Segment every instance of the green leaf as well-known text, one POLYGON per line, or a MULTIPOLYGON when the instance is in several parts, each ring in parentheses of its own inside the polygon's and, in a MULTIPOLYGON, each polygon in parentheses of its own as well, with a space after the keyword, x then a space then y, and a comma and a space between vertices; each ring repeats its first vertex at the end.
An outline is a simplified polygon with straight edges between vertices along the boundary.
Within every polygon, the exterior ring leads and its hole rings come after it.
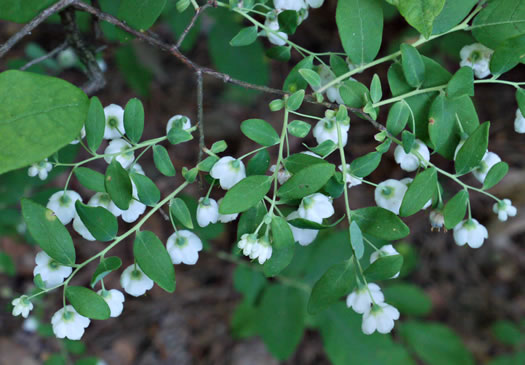
POLYGON ((232 214, 245 211, 252 207, 264 198, 270 189, 272 181, 271 176, 257 175, 249 176, 242 180, 227 191, 220 205, 219 210, 221 214, 232 214))
POLYGON ((303 335, 305 324, 305 294, 298 289, 275 284, 265 288, 259 309, 257 318, 258 318, 257 324, 258 332, 270 352, 279 360, 284 360, 293 354, 303 335))
POLYGON ((102 320, 108 319, 110 316, 110 309, 108 305, 102 297, 93 291, 87 288, 78 286, 68 286, 65 291, 66 298, 80 315, 93 319, 102 320))
POLYGON ((279 136, 273 127, 267 122, 261 119, 249 119, 241 122, 241 130, 244 135, 255 142, 261 145, 266 146, 272 146, 278 144, 280 140, 279 136))
POLYGON ((308 312, 311 314, 315 314, 320 312, 339 300, 342 297, 349 294, 356 285, 356 269, 352 258, 331 266, 315 284, 312 290, 308 303, 308 312))
POLYGON ((453 76, 449 82, 446 89, 448 97, 452 98, 465 95, 474 96, 474 76, 472 68, 467 66, 463 66, 453 76))
POLYGON ((106 193, 104 179, 104 175, 98 172, 88 168, 82 167, 77 167, 74 171, 75 176, 82 185, 88 189, 98 192, 106 193))
POLYGON ((508 171, 509 167, 507 163, 501 161, 491 167, 486 176, 483 185, 483 189, 489 189, 497 184, 504 178, 508 171))
POLYGON ((349 66, 347 62, 340 56, 335 54, 331 54, 330 57, 330 67, 331 69, 334 73, 336 77, 338 77, 348 72, 349 72, 349 66))
POLYGON ((461 340, 452 330, 445 326, 437 323, 411 321, 403 323, 400 327, 400 333, 409 346, 426 364, 433 365, 440 365, 444 364, 451 365, 471 365, 475 363, 472 355, 463 344, 461 340))
POLYGON ((251 303, 246 300, 244 300, 237 305, 234 310, 231 316, 230 327, 232 333, 232 337, 235 339, 252 337, 257 335, 258 309, 251 303))
POLYGON ((361 108, 367 103, 369 92, 365 85, 356 81, 352 80, 347 81, 343 82, 339 89, 340 94, 346 106, 353 108, 361 108))
POLYGON ((340 0, 337 2, 336 17, 336 21, 343 48, 353 64, 359 65, 373 61, 377 54, 381 45, 383 26, 383 8, 380 0, 340 0))
POLYGON ((298 71, 299 73, 307 82, 314 90, 320 87, 321 87, 321 79, 318 73, 310 69, 301 69, 298 71))
POLYGON ((88 146, 91 151, 96 151, 100 145, 103 139, 105 128, 105 116, 103 107, 99 99, 95 96, 91 98, 87 114, 87 118, 85 124, 86 137, 86 141, 88 146))
POLYGON ((82 90, 61 79, 24 72, 11 70, 0 73, 0 134, 3 140, 0 152, 0 174, 43 160, 78 137, 87 115, 88 101, 87 97, 82 90))
POLYGON ((398 135, 405 127, 407 123, 410 116, 410 111, 407 105, 403 101, 399 101, 394 104, 390 109, 388 115, 386 125, 387 130, 394 136, 398 135))
POLYGON ((506 345, 514 346, 518 346, 523 340, 523 336, 521 332, 519 327, 514 323, 509 321, 501 320, 496 322, 491 325, 491 331, 494 337, 498 339, 502 343, 506 345))
POLYGON ((308 150, 309 150, 317 155, 322 156, 325 158, 337 149, 337 145, 331 140, 326 140, 320 144, 319 145, 314 147, 310 147, 306 146, 308 150))
POLYGON ((278 216, 274 216, 271 223, 272 247, 272 256, 265 262, 263 267, 264 273, 267 277, 272 277, 278 274, 288 266, 292 260, 294 255, 295 243, 292 232, 286 220, 278 216))
POLYGON ((141 231, 136 234, 136 236, 133 247, 134 256, 141 270, 152 280, 164 290, 171 293, 175 290, 175 271, 169 254, 164 246, 157 236, 153 232, 147 231, 141 231))
POLYGON ((474 131, 465 142, 458 152, 455 161, 455 167, 457 174, 464 174, 469 172, 478 166, 487 150, 488 146, 488 139, 490 124, 490 122, 485 122, 474 131))
POLYGON ((392 255, 390 256, 384 256, 380 257, 365 269, 364 274, 367 280, 370 282, 385 280, 393 278, 396 274, 400 272, 402 267, 403 261, 403 255, 392 255))
POLYGON ((294 227, 308 229, 315 229, 320 230, 322 229, 333 228, 343 220, 345 216, 344 215, 341 217, 336 221, 332 223, 326 224, 322 224, 307 220, 302 218, 298 218, 294 219, 288 221, 288 223, 294 226, 294 227))
POLYGON ((406 130, 405 129, 402 133, 402 147, 406 154, 411 153, 415 140, 415 135, 406 130))
POLYGON ((12 257, 5 253, 4 252, 0 252, 0 272, 1 274, 5 274, 9 276, 14 276, 16 273, 16 267, 12 257))
POLYGON ((402 314, 417 316, 425 316, 431 311, 432 303, 430 299, 426 293, 416 285, 404 283, 397 283, 384 288, 383 292, 385 296, 385 301, 397 308, 402 314))
POLYGON ((446 0, 428 0, 424 1, 418 0, 398 0, 396 5, 401 14, 409 24, 421 33, 424 37, 428 39, 432 33, 434 19, 439 15, 443 8, 446 0))
POLYGON ((33 19, 36 15, 58 0, 26 0, 22 1, 16 0, 5 0, 0 3, 0 19, 1 19, 18 23, 26 23, 33 19))
POLYGON ((29 231, 42 250, 48 254, 52 258, 63 265, 74 266, 76 257, 74 244, 68 231, 52 211, 28 199, 23 199, 21 203, 23 217, 29 231))
POLYGON ((181 128, 171 128, 168 133, 167 138, 168 136, 168 140, 171 144, 175 145, 189 141, 193 139, 193 137, 191 133, 181 128))
POLYGON ((324 186, 335 172, 335 166, 331 164, 326 164, 315 164, 302 169, 296 173, 285 183, 281 186, 277 192, 278 196, 284 199, 299 199, 316 192, 324 186))
POLYGON ((417 175, 409 186, 404 196, 400 209, 400 216, 404 217, 412 215, 420 211, 427 202, 432 199, 437 188, 437 173, 434 167, 425 170, 417 175))
POLYGON ((253 304, 257 298, 258 295, 261 291, 265 285, 267 281, 263 274, 260 272, 244 266, 238 265, 235 269, 233 275, 233 285, 236 290, 244 295, 244 301, 250 304, 253 304))
POLYGON ((130 178, 127 172, 116 159, 113 159, 106 171, 105 176, 105 189, 117 207, 123 210, 128 210, 130 202, 132 198, 132 187, 130 178))
MULTIPOLYGON (((211 147, 211 151, 216 154, 220 153, 226 150, 227 148, 227 143, 223 140, 219 140, 221 141, 214 142, 212 146, 211 147)), ((214 156, 208 156, 211 157, 216 157, 214 156)))
POLYGON ((455 0, 446 0, 443 9, 435 19, 433 23, 433 29, 432 34, 440 34, 444 33, 448 31, 458 24, 469 14, 472 9, 478 2, 477 0, 463 0, 459 1, 455 0))
POLYGON ((257 38, 257 27, 255 26, 252 26, 241 29, 232 39, 231 38, 230 45, 234 47, 245 46, 252 44, 257 38))
POLYGON ((293 111, 299 109, 303 101, 305 94, 305 90, 301 89, 290 95, 286 101, 286 105, 288 110, 293 111))
POLYGON ((276 46, 270 48, 266 50, 266 54, 269 58, 284 62, 286 62, 290 60, 291 54, 291 47, 289 46, 276 46))
POLYGON ((357 222, 363 233, 379 238, 391 241, 400 239, 405 237, 410 233, 409 229, 397 215, 383 208, 377 207, 368 207, 364 208, 353 210, 350 217, 357 222))
MULTIPOLYGON (((149 97, 150 93, 151 85, 154 76, 152 71, 142 63, 138 55, 138 53, 131 44, 130 44, 119 47, 115 54, 115 60, 119 71, 126 82, 136 93, 143 97, 149 97)), ((129 34, 117 28, 115 29, 118 35, 117 38, 123 40, 127 40, 131 38, 129 34)), ((115 2, 112 0, 105 0, 108 1, 115 2)))
POLYGON ((307 136, 311 128, 311 125, 303 121, 297 120, 295 120, 288 124, 287 129, 288 133, 299 138, 303 138, 307 136))
POLYGON ((243 234, 250 233, 254 233, 259 224, 262 222, 267 213, 266 205, 261 201, 253 207, 249 209, 244 213, 240 215, 237 230, 237 240, 239 240, 243 234))
POLYGON ((507 72, 517 66, 521 61, 522 57, 525 52, 525 33, 523 35, 508 39, 496 48, 490 59, 490 70, 495 77, 497 77, 506 72, 507 72))
POLYGON ((170 201, 169 208, 170 214, 175 218, 183 225, 187 228, 192 229, 194 228, 190 212, 185 202, 180 198, 175 198, 170 201))
POLYGON ((468 192, 464 190, 461 190, 452 198, 447 202, 443 211, 444 221, 445 227, 448 229, 453 229, 465 216, 467 207, 467 203, 469 198, 468 192))
POLYGON ((376 103, 380 101, 382 97, 382 91, 381 82, 379 76, 376 74, 374 74, 371 84, 370 89, 370 93, 371 99, 373 103, 376 103))
POLYGON ((133 172, 131 172, 130 177, 137 188, 138 200, 144 204, 148 206, 154 206, 160 199, 160 191, 155 184, 151 179, 144 175, 133 172))
POLYGON ((208 172, 211 170, 214 165, 219 159, 218 157, 214 156, 209 156, 197 164, 197 168, 199 171, 208 172))
POLYGON ((350 226, 350 240, 352 247, 357 259, 360 260, 363 256, 364 251, 363 236, 358 224, 354 221, 353 220, 350 226))
POLYGON ((293 10, 285 10, 278 13, 278 21, 280 28, 279 30, 291 35, 294 34, 299 23, 299 15, 297 11, 293 10))
POLYGON ((303 169, 311 165, 316 164, 326 164, 327 162, 320 158, 302 153, 296 153, 298 154, 293 154, 286 158, 283 163, 285 167, 290 173, 294 174, 303 169))
POLYGON ((404 43, 401 45, 402 63, 402 67, 405 78, 409 85, 413 87, 418 87, 422 85, 424 80, 425 74, 425 65, 421 56, 415 47, 404 43))
POLYGON ((124 114, 124 126, 126 134, 133 143, 138 143, 141 139, 144 128, 144 109, 141 101, 137 98, 133 98, 128 101, 125 107, 124 114))
POLYGON ((182 175, 187 182, 192 183, 195 181, 199 171, 197 168, 193 168, 189 170, 185 167, 183 167, 182 170, 182 175))
POLYGON ((299 72, 299 70, 304 69, 313 69, 313 56, 310 56, 303 59, 298 63, 294 66, 286 78, 284 82, 283 91, 292 93, 296 91, 301 89, 305 89, 309 85, 299 72))
POLYGON ((102 259, 92 275, 91 283, 91 287, 94 288, 97 283, 110 273, 117 270, 121 267, 122 263, 121 258, 114 256, 102 259))
POLYGON ((120 6, 117 15, 118 18, 125 21, 127 25, 141 31, 145 31, 153 25, 162 12, 166 4, 166 0, 120 0, 120 6))
POLYGON ((268 169, 270 161, 270 157, 269 153, 265 148, 255 154, 254 158, 251 158, 246 167, 246 172, 247 176, 256 175, 264 175, 268 169))
POLYGON ((116 217, 106 209, 102 207, 96 207, 88 206, 77 200, 75 204, 76 211, 86 227, 96 240, 104 242, 110 241, 116 237, 118 230, 118 223, 116 217))
POLYGON ((153 156, 155 167, 164 175, 170 177, 175 176, 176 171, 173 165, 169 156, 168 152, 165 147, 156 144, 153 148, 153 156))
POLYGON ((516 99, 520 110, 523 116, 524 114, 525 116, 525 90, 521 88, 518 88, 516 91, 516 99))

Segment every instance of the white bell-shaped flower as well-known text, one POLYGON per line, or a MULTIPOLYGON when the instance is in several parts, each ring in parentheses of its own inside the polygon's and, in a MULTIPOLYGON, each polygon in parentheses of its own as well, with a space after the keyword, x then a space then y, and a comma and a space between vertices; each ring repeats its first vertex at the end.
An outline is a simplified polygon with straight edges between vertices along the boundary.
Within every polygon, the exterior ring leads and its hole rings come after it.
POLYGON ((416 139, 414 143, 410 153, 407 154, 402 146, 398 145, 394 152, 395 161, 399 164, 402 169, 408 172, 415 171, 419 166, 423 166, 426 164, 422 161, 428 162, 430 158, 430 154, 427 146, 420 140, 416 139), (420 161, 416 153, 424 160, 420 161))
MULTIPOLYGON (((390 244, 389 244, 382 247, 378 250, 373 252, 370 257, 370 264, 371 264, 381 257, 391 256, 395 255, 399 255, 399 252, 390 244)), ((393 279, 397 278, 401 272, 397 272, 392 278, 393 279)))
MULTIPOLYGON (((278 171, 277 174, 277 179, 280 185, 281 184, 282 185, 283 184, 292 176, 285 168, 281 166, 278 171)), ((276 169, 276 165, 274 164, 270 167, 270 171, 273 173, 275 173, 276 169)))
POLYGON ((472 248, 478 248, 482 246, 485 239, 488 238, 488 233, 487 229, 476 220, 472 218, 468 220, 464 220, 456 225, 453 230, 453 236, 455 241, 457 245, 462 246, 466 244, 472 248))
POLYGON ((180 230, 172 234, 168 239, 166 247, 174 265, 182 263, 188 265, 194 265, 198 261, 199 253, 203 248, 202 242, 198 236, 189 230, 180 230))
POLYGON ((489 171, 493 166, 499 162, 501 162, 501 158, 495 153, 487 151, 484 156, 480 164, 476 169, 472 171, 472 173, 480 183, 483 183, 489 171))
POLYGON ((335 211, 332 204, 332 199, 320 193, 314 193, 303 198, 298 209, 298 215, 302 218, 321 224, 324 218, 327 218, 333 215, 335 211))
POLYGON ((80 340, 90 323, 90 319, 78 314, 76 310, 70 304, 57 311, 53 316, 51 320, 53 332, 57 338, 67 338, 71 340, 80 340))
POLYGON ((226 156, 219 159, 214 165, 210 171, 210 175, 215 179, 218 179, 222 188, 225 190, 229 189, 246 177, 246 173, 244 164, 241 160, 237 160, 230 156, 226 156))
MULTIPOLYGON (((313 87, 314 91, 316 91, 320 88, 333 81, 336 77, 335 75, 329 67, 324 65, 320 65, 317 71, 320 77, 321 82, 319 87, 313 87)), ((326 90, 326 95, 329 101, 333 103, 344 104, 344 102, 341 97, 339 90, 340 84, 337 84, 330 87, 326 90)))
POLYGON ((168 134, 170 130, 174 127, 179 128, 185 130, 191 128, 191 120, 187 116, 181 115, 175 115, 169 119, 166 128, 166 134, 168 134))
MULTIPOLYGON (((350 174, 348 171, 350 171, 350 164, 347 164, 346 167, 347 172, 346 177, 346 182, 348 186, 348 188, 362 184, 362 180, 361 179, 350 174)), ((343 171, 343 166, 339 164, 338 168, 342 173, 343 171)))
POLYGON ((276 10, 292 10, 299 11, 307 7, 305 1, 303 0, 274 0, 274 6, 276 10))
POLYGON ((131 165, 134 160, 134 151, 129 149, 132 147, 129 143, 122 139, 113 139, 105 149, 104 154, 110 156, 104 156, 104 160, 109 164, 115 159, 121 164, 123 168, 127 168, 131 165))
POLYGON ((40 180, 44 180, 48 177, 48 173, 52 170, 52 164, 48 162, 47 158, 42 161, 33 164, 29 167, 28 172, 28 176, 33 177, 38 175, 38 176, 40 180))
POLYGON ((460 52, 460 56, 461 60, 460 67, 467 66, 472 68, 476 77, 480 79, 484 78, 490 75, 490 70, 489 66, 491 57, 494 51, 490 49, 479 43, 474 43, 476 44, 467 45, 462 48, 460 52))
MULTIPOLYGON (((289 224, 291 230, 295 241, 299 243, 302 246, 306 246, 313 242, 316 238, 320 230, 312 229, 307 229, 299 228, 289 224)), ((295 219, 300 218, 299 214, 296 210, 287 216, 288 221, 295 219)))
POLYGON ((86 134, 85 127, 82 127, 80 134, 78 138, 70 142, 71 146, 72 145, 78 144, 84 137, 85 139, 86 134))
POLYGON ((28 317, 30 312, 33 308, 33 305, 29 299, 26 295, 14 299, 11 303, 13 306, 12 314, 13 316, 17 316, 21 315, 24 319, 28 317))
POLYGON ((110 104, 104 108, 105 121, 104 139, 119 139, 123 136, 125 132, 124 125, 124 112, 123 108, 118 105, 114 104, 110 104))
POLYGON ((399 214, 399 210, 404 196, 407 190, 407 186, 400 181, 393 179, 389 179, 382 182, 376 187, 374 196, 377 205, 394 213, 395 214, 399 214))
POLYGON ((314 8, 318 8, 322 6, 324 2, 324 0, 306 0, 306 2, 310 7, 314 8))
POLYGON ((34 316, 30 316, 26 319, 25 319, 22 325, 22 329, 27 332, 31 333, 35 333, 37 330, 39 326, 39 321, 34 316))
POLYGON ((433 231, 433 229, 435 229, 440 230, 444 225, 444 216, 441 210, 432 210, 429 214, 429 220, 433 231))
MULTIPOLYGON (((326 117, 318 121, 312 132, 318 144, 320 144, 328 140, 330 140, 337 145, 338 143, 338 138, 337 123, 334 117, 326 117)), ((350 124, 346 125, 340 124, 342 142, 343 146, 346 146, 348 138, 348 132, 350 128, 350 124)))
POLYGON ((105 193, 98 192, 92 196, 88 202, 88 206, 98 207, 102 207, 106 209, 112 213, 116 218, 122 214, 122 210, 116 206, 109 196, 109 194, 105 193))
POLYGON ((361 314, 365 313, 369 311, 372 303, 384 303, 384 296, 380 288, 377 284, 372 283, 368 283, 368 286, 361 286, 348 295, 346 299, 346 304, 348 308, 352 308, 355 312, 361 314))
MULTIPOLYGON (((236 220, 239 214, 238 213, 230 214, 221 214, 219 211, 219 216, 218 220, 222 223, 228 223, 233 221, 236 220)), ((219 207, 221 203, 223 199, 219 199, 218 203, 219 207)))
POLYGON ((97 240, 95 238, 89 231, 77 213, 75 213, 72 226, 75 231, 85 239, 89 241, 93 241, 97 240))
POLYGON ((59 191, 55 193, 50 197, 46 207, 54 212, 61 222, 61 223, 65 225, 71 222, 74 217, 76 211, 75 208, 75 202, 78 200, 82 201, 81 196, 76 192, 72 190, 67 190, 65 191, 59 191))
POLYGON ((398 310, 394 307, 386 303, 378 303, 373 306, 371 310, 367 312, 363 315, 362 325, 362 329, 363 333, 369 335, 376 331, 376 330, 380 333, 385 334, 390 333, 394 326, 394 321, 399 319, 400 314, 398 310))
POLYGON ((265 26, 271 30, 272 31, 266 31, 265 33, 268 38, 269 42, 277 46, 283 46, 287 43, 288 37, 288 35, 284 32, 279 31, 280 26, 277 19, 271 20, 268 17, 265 22, 265 26))
POLYGON ((237 245, 239 249, 241 249, 244 255, 249 257, 251 253, 258 243, 257 235, 255 234, 243 234, 237 245))
POLYGON ((516 216, 517 212, 517 211, 516 207, 512 206, 512 201, 508 199, 504 199, 493 205, 493 212, 497 214, 498 215, 498 219, 503 222, 507 221, 508 217, 512 217, 516 216))
POLYGON ((270 258, 272 254, 272 248, 269 242, 265 238, 257 239, 257 234, 243 234, 241 238, 238 243, 238 247, 242 250, 243 254, 253 260, 257 258, 260 265, 264 264, 264 262, 270 258))
POLYGON ((132 199, 127 210, 123 210, 121 216, 124 221, 128 223, 132 223, 136 221, 139 217, 141 215, 145 212, 146 206, 146 205, 137 200, 136 194, 133 194, 133 198, 132 199))
POLYGON ((153 287, 154 283, 140 268, 137 264, 132 264, 123 271, 121 275, 120 282, 125 292, 133 296, 137 297, 142 295, 153 287))
POLYGON ((62 265, 50 257, 45 252, 41 251, 42 252, 38 252, 35 258, 36 265, 33 271, 34 276, 40 274, 41 278, 44 283, 46 288, 51 288, 59 285, 63 283, 65 278, 66 278, 73 272, 71 267, 62 265))
POLYGON ((197 222, 200 227, 205 227, 211 224, 217 223, 219 216, 219 208, 218 204, 214 199, 201 197, 198 204, 196 214, 197 222))
POLYGON ((102 289, 97 292, 106 302, 110 309, 110 317, 116 317, 120 316, 123 310, 123 305, 125 298, 122 292, 118 290, 114 289, 106 290, 102 289))
POLYGON ((522 114, 519 108, 516 111, 516 117, 514 123, 514 128, 516 133, 521 133, 521 134, 525 133, 525 118, 522 114))

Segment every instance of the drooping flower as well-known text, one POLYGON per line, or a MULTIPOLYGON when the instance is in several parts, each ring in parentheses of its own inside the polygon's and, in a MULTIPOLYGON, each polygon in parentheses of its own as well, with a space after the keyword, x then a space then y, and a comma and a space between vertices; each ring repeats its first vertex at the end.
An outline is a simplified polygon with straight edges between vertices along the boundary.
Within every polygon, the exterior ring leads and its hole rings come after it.
MULTIPOLYGON (((348 188, 362 184, 362 180, 360 179, 361 178, 355 177, 349 173, 350 169, 350 164, 347 164, 346 167, 347 174, 346 175, 346 182, 348 186, 348 188)), ((343 166, 339 164, 338 168, 342 173, 343 171, 343 166)))
POLYGON ((102 289, 97 292, 104 300, 110 308, 110 317, 119 317, 123 310, 123 305, 125 298, 122 292, 118 290, 114 289, 106 290, 102 289))
POLYGON ((461 60, 460 67, 467 66, 472 68, 476 77, 480 79, 484 78, 490 75, 490 70, 489 66, 491 57, 494 51, 490 49, 479 43, 475 43, 473 44, 464 46, 461 50, 460 53, 461 60))
POLYGON ((61 68, 69 68, 74 66, 78 61, 78 57, 75 52, 71 47, 68 47, 68 48, 60 52, 57 56, 57 61, 61 68))
POLYGON ((370 311, 370 308, 373 303, 384 303, 384 296, 380 288, 377 284, 372 283, 368 283, 368 286, 361 286, 348 295, 346 299, 346 304, 348 308, 352 308, 356 313, 362 314, 370 311))
POLYGON ((172 260, 173 264, 178 264, 182 263, 188 265, 194 265, 198 261, 199 253, 203 248, 202 242, 198 236, 189 230, 179 230, 170 236, 167 241, 167 250, 172 260))
POLYGON ((375 200, 377 205, 394 213, 395 214, 399 214, 399 210, 404 196, 407 190, 407 186, 400 181, 393 179, 389 179, 382 182, 376 187, 375 192, 375 200))
MULTIPOLYGON (((399 255, 399 252, 390 244, 389 244, 382 247, 378 250, 373 252, 370 257, 370 264, 371 264, 381 257, 391 256, 395 255, 399 255)), ((392 275, 392 279, 397 278, 401 272, 397 272, 393 277, 392 275)))
MULTIPOLYGON (((338 124, 336 121, 335 117, 326 117, 318 121, 312 132, 318 144, 321 144, 326 141, 330 140, 336 144, 338 144, 338 130, 337 132, 338 124)), ((341 137, 343 146, 346 146, 348 138, 348 132, 350 128, 349 124, 347 125, 339 124, 341 131, 341 137)))
POLYGON ((35 333, 37 330, 39 326, 39 323, 37 319, 33 316, 30 316, 26 319, 25 319, 22 325, 23 330, 30 333, 35 333))
POLYGON ((54 334, 58 338, 67 338, 71 340, 80 340, 89 324, 91 320, 81 315, 70 305, 66 305, 66 306, 57 311, 52 317, 51 321, 54 334))
POLYGON ((29 299, 26 295, 14 299, 11 303, 13 306, 12 314, 13 316, 17 316, 21 315, 24 319, 28 317, 30 312, 33 308, 33 305, 29 299))
POLYGON ((76 192, 72 190, 67 190, 65 191, 59 191, 55 193, 50 197, 46 207, 54 212, 61 222, 61 223, 65 225, 71 222, 74 217, 76 211, 75 208, 75 202, 78 200, 82 201, 81 196, 76 192))
POLYGON ((516 111, 516 117, 514 123, 514 128, 516 133, 521 133, 521 134, 525 133, 525 118, 522 114, 520 109, 518 108, 516 111))
POLYGON ((133 264, 129 266, 122 272, 120 280, 121 285, 126 293, 136 297, 142 295, 153 287, 154 282, 142 271, 138 265, 133 264))
POLYGON ((166 134, 168 134, 170 130, 174 127, 179 128, 185 130, 191 128, 191 120, 187 116, 181 115, 175 115, 169 119, 166 128, 166 134))
MULTIPOLYGON (((281 184, 282 185, 283 184, 292 176, 288 170, 281 166, 278 171, 277 174, 277 179, 280 185, 281 184)), ((270 167, 270 171, 273 173, 275 173, 276 169, 276 165, 274 164, 270 167)))
MULTIPOLYGON (((222 223, 228 223, 233 221, 236 220, 239 214, 238 213, 230 214, 221 214, 219 211, 219 216, 218 220, 222 223)), ((219 207, 221 203, 223 199, 219 199, 218 203, 219 207)))
POLYGON ((123 108, 118 105, 114 104, 110 104, 104 108, 105 121, 104 139, 119 139, 123 136, 125 132, 124 125, 124 112, 123 108))
POLYGON ((141 214, 143 214, 146 208, 146 205, 141 202, 137 200, 137 198, 135 190, 133 195, 132 193, 132 198, 130 202, 129 206, 127 210, 123 210, 121 216, 123 220, 124 221, 128 223, 132 223, 136 221, 141 214))
MULTIPOLYGON (((291 230, 295 241, 301 245, 306 246, 313 242, 316 238, 320 230, 312 229, 307 229, 299 228, 289 224, 291 230)), ((287 216, 288 221, 295 219, 300 218, 299 214, 296 210, 287 216)))
POLYGON ((32 164, 29 168, 28 171, 28 176, 33 177, 38 175, 38 176, 40 180, 44 180, 48 177, 48 173, 52 170, 52 164, 48 162, 47 158, 37 163, 32 164))
POLYGON ((306 2, 310 7, 314 8, 318 8, 322 6, 324 2, 324 0, 306 0, 306 2))
POLYGON ((109 164, 115 159, 117 161, 121 164, 123 168, 127 168, 131 165, 134 160, 134 151, 130 150, 131 146, 129 143, 122 139, 113 139, 105 149, 104 154, 110 156, 104 156, 104 160, 109 164))
POLYGON ((217 223, 219 216, 219 207, 217 202, 213 199, 201 197, 199 201, 197 209, 196 214, 197 221, 200 227, 205 227, 211 224, 217 223))
POLYGON ((259 264, 264 264, 264 262, 270 258, 272 254, 272 248, 270 244, 267 239, 263 238, 258 239, 256 234, 243 234, 237 245, 242 251, 244 255, 249 257, 251 260, 258 259, 259 264))
POLYGON ((416 139, 414 143, 410 153, 407 154, 402 146, 398 145, 394 152, 395 161, 399 164, 402 169, 408 172, 415 171, 419 166, 423 166, 426 164, 423 162, 428 162, 430 158, 430 154, 427 146, 420 140, 416 139), (423 161, 420 161, 416 153, 421 157, 423 161))
POLYGON ((507 221, 508 217, 513 217, 517 214, 517 210, 516 207, 512 206, 512 201, 508 199, 504 199, 493 205, 493 212, 497 214, 498 215, 498 219, 503 222, 507 221))
POLYGON ((98 207, 102 207, 108 210, 109 211, 116 217, 120 216, 122 214, 122 210, 116 206, 109 196, 109 194, 105 193, 98 192, 92 196, 89 201, 87 205, 89 206, 98 207))
POLYGON ((271 43, 277 46, 283 46, 287 43, 288 35, 284 32, 279 31, 280 27, 277 19, 272 20, 268 17, 265 22, 265 26, 269 28, 272 31, 265 31, 265 33, 270 43, 271 43))
POLYGON ((292 10, 299 11, 302 9, 306 8, 306 5, 304 0, 274 0, 274 6, 276 10, 292 10))
POLYGON ((376 331, 376 330, 380 333, 385 334, 391 332, 394 326, 394 321, 399 319, 400 314, 398 310, 394 307, 386 303, 376 303, 369 312, 364 313, 362 323, 362 329, 363 333, 369 335, 376 331))
POLYGON ((322 223, 322 219, 332 216, 335 212, 333 207, 331 198, 328 197, 320 193, 314 193, 303 198, 297 211, 300 217, 317 223, 322 223))
POLYGON ((480 164, 476 169, 472 171, 472 173, 480 183, 483 183, 490 169, 496 164, 501 161, 501 158, 495 153, 487 151, 484 156, 480 164))
POLYGON ((210 171, 210 175, 215 179, 218 179, 222 188, 225 190, 229 189, 246 177, 246 173, 244 164, 241 160, 237 160, 230 156, 226 156, 219 159, 214 165, 210 171))
POLYGON ((440 230, 444 225, 444 216, 441 210, 431 210, 429 214, 429 218, 432 229, 432 230, 435 229, 440 230))
POLYGON ((50 257, 45 252, 41 251, 42 252, 38 252, 35 258, 36 265, 33 272, 34 276, 40 274, 41 278, 44 283, 46 288, 50 288, 54 287, 63 283, 65 278, 66 278, 73 272, 71 267, 62 265, 50 257))
POLYGON ((473 219, 464 220, 455 226, 453 232, 453 236, 455 241, 457 245, 462 246, 466 244, 472 248, 478 248, 482 246, 485 239, 488 238, 488 233, 487 229, 476 220, 472 218, 473 219))

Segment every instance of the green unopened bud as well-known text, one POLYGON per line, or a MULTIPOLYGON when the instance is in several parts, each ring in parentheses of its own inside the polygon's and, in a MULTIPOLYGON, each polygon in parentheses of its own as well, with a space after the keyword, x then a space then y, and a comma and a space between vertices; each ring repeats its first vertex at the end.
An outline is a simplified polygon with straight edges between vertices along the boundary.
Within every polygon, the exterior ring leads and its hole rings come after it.
POLYGON ((277 111, 281 110, 284 106, 284 101, 281 99, 275 99, 269 103, 269 107, 271 111, 277 111))
POLYGON ((335 115, 335 111, 331 110, 326 110, 325 113, 325 117, 328 118, 333 118, 335 115))
POLYGON ((322 103, 324 100, 324 99, 323 95, 319 93, 315 93, 314 95, 315 95, 316 100, 318 103, 322 103))
POLYGON ((386 138, 386 131, 382 131, 374 135, 374 139, 379 142, 383 142, 386 138))

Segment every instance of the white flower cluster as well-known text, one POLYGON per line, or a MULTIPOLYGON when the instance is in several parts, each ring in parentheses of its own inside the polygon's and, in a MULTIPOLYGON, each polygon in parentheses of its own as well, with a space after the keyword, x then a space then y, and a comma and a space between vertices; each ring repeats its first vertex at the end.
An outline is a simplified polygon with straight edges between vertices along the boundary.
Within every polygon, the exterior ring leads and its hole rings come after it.
POLYGON ((479 43, 475 43, 463 47, 460 52, 460 56, 461 60, 460 67, 467 66, 472 68, 476 77, 482 79, 490 75, 490 70, 489 66, 491 57, 494 51, 490 49, 479 43))

